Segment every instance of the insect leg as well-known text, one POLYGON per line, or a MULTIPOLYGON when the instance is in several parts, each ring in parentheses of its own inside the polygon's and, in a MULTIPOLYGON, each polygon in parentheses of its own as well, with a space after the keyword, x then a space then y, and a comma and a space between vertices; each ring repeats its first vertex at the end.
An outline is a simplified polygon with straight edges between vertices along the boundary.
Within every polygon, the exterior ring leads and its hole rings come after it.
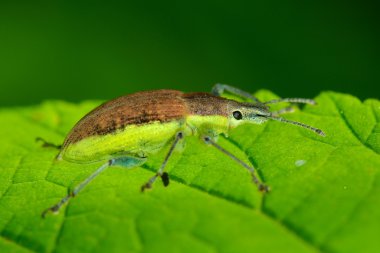
MULTIPOLYGON (((315 101, 311 99, 299 98, 281 98, 279 99, 272 100, 268 101, 262 103, 266 105, 283 102, 297 103, 306 104, 316 105, 316 103, 315 101)), ((270 113, 274 116, 278 116, 282 114, 287 113, 294 112, 294 108, 291 106, 289 106, 282 109, 275 111, 274 111, 270 113)))
POLYGON ((282 115, 281 114, 294 112, 294 108, 290 106, 288 107, 286 107, 277 111, 274 111, 270 113, 274 116, 282 115))
POLYGON ((146 161, 146 158, 128 157, 120 157, 112 159, 111 159, 106 163, 101 166, 87 178, 77 186, 76 186, 72 192, 70 192, 56 204, 47 209, 42 212, 41 216, 44 218, 49 211, 56 213, 58 212, 60 208, 72 198, 74 197, 97 176, 102 172, 108 168, 108 167, 117 165, 125 167, 133 167, 138 166, 142 164, 146 161))
POLYGON ((269 192, 270 188, 266 185, 260 182, 260 180, 256 177, 255 173, 255 169, 244 162, 222 147, 212 140, 209 136, 202 137, 206 143, 212 145, 223 153, 231 158, 249 171, 251 175, 253 183, 256 184, 259 190, 260 191, 265 192, 269 192))
POLYGON ((48 142, 42 138, 41 137, 37 137, 36 140, 36 142, 40 142, 44 143, 42 145, 42 147, 50 147, 58 149, 61 149, 62 145, 58 145, 48 142))
POLYGON ((224 84, 215 84, 211 92, 213 95, 220 96, 226 91, 230 93, 250 100, 254 102, 260 102, 258 98, 255 97, 249 93, 232 86, 224 84))
POLYGON ((306 104, 316 105, 316 103, 313 99, 299 98, 279 98, 281 99, 276 99, 264 102, 262 103, 267 104, 271 104, 283 102, 297 103, 306 104))
POLYGON ((157 177, 161 177, 161 178, 163 182, 164 186, 168 186, 169 182, 169 177, 167 173, 168 172, 163 172, 166 165, 175 148, 179 141, 180 140, 183 138, 183 134, 182 132, 178 132, 176 136, 174 141, 171 146, 169 151, 166 156, 160 168, 154 176, 149 179, 149 181, 142 186, 141 189, 142 193, 145 189, 150 189, 157 178, 157 177))

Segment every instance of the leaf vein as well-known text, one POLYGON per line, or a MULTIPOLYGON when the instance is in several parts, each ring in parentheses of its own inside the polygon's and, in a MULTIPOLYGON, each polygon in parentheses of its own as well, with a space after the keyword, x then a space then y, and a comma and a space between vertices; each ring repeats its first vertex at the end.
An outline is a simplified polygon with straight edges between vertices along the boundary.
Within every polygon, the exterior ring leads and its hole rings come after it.
POLYGON ((367 141, 362 140, 351 124, 348 121, 348 120, 344 114, 345 113, 341 113, 340 112, 344 109, 340 107, 336 101, 331 95, 330 98, 332 101, 338 112, 340 113, 340 117, 343 121, 347 127, 356 139, 361 143, 367 148, 372 151, 378 154, 380 154, 379 152, 373 149, 372 148, 372 147, 368 145, 369 144, 365 142, 367 141))

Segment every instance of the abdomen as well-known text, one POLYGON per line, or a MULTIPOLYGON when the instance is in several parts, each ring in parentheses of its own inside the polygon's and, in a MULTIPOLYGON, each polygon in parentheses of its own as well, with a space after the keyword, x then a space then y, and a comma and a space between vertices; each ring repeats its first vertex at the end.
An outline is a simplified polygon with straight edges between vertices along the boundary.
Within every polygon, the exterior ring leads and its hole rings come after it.
POLYGON ((133 156, 146 157, 157 152, 169 142, 173 140, 176 133, 177 133, 183 129, 183 121, 178 120, 164 123, 157 122, 141 125, 131 125, 122 130, 113 133, 100 136, 93 136, 82 140, 68 146, 62 151, 61 155, 64 160, 76 162, 81 162, 85 163, 111 159, 111 158, 119 156, 133 156))
POLYGON ((149 154, 158 150, 177 133, 181 129, 184 119, 188 113, 188 109, 180 91, 168 90, 159 90, 155 91, 141 92, 117 98, 107 102, 96 108, 80 120, 73 128, 64 141, 61 152, 58 157, 71 161, 84 162, 89 162, 103 160, 122 153, 126 153, 136 155, 142 155, 149 154))

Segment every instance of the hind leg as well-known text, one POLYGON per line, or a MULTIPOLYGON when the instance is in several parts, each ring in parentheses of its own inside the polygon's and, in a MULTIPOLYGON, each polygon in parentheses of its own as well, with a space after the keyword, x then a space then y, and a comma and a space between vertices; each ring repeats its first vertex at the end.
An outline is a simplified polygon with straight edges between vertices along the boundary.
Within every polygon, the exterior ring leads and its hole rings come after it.
POLYGON ((40 142, 44 143, 42 145, 42 147, 50 147, 58 149, 61 149, 62 145, 58 145, 48 142, 42 138, 41 137, 37 137, 36 140, 36 142, 40 142))
POLYGON ((97 176, 106 169, 111 166, 119 166, 127 168, 131 168, 139 166, 146 162, 146 158, 130 157, 117 157, 119 158, 115 158, 111 159, 106 163, 101 166, 81 183, 75 187, 73 191, 68 193, 65 197, 61 199, 58 203, 43 211, 42 215, 43 219, 49 211, 50 212, 57 213, 63 205, 69 201, 72 197, 74 197, 97 176))

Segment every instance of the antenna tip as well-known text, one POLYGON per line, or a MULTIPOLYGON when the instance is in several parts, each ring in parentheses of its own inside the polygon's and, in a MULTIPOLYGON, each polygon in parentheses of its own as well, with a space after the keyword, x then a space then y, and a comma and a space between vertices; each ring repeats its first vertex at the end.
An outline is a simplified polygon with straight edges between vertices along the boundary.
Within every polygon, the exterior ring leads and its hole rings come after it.
POLYGON ((326 135, 322 130, 318 129, 316 129, 315 132, 321 136, 325 137, 326 135))

